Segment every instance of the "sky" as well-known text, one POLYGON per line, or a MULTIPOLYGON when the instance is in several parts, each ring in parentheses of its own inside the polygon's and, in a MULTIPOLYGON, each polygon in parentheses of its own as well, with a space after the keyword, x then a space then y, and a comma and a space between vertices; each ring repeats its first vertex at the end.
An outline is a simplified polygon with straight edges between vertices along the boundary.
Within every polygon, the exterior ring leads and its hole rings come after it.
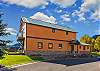
POLYGON ((11 34, 10 36, 4 37, 2 38, 7 39, 9 39, 13 41, 12 45, 13 44, 17 42, 16 40, 16 36, 18 32, 20 23, 21 16, 24 16, 29 18, 36 19, 57 24, 65 27, 69 27, 76 31, 77 33, 78 31, 77 36, 78 41, 79 39, 79 38, 85 34, 89 34, 87 35, 91 36, 100 34, 100 7, 99 3, 100 5, 100 0, 0 0, 0 9, 4 14, 2 18, 3 18, 4 22, 8 24, 7 32, 10 32, 11 34))

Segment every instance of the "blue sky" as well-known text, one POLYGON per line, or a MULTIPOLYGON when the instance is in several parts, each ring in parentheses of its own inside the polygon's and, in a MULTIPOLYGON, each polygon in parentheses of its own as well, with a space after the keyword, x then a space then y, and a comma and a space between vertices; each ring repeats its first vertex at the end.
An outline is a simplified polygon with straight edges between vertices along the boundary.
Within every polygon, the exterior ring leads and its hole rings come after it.
POLYGON ((0 11, 1 9, 4 13, 3 20, 4 18, 4 23, 7 23, 8 25, 8 31, 11 32, 12 35, 8 36, 10 37, 3 37, 9 39, 10 39, 15 42, 12 43, 15 43, 16 41, 16 33, 17 33, 19 29, 21 15, 22 16, 30 17, 31 16, 36 19, 40 19, 41 21, 41 19, 45 21, 48 21, 48 19, 54 23, 58 23, 57 24, 67 27, 66 26, 70 27, 76 31, 78 32, 77 35, 77 39, 79 39, 82 35, 87 34, 91 36, 95 35, 96 34, 100 34, 100 8, 99 3, 100 5, 100 0, 0 0, 0 11), (41 18, 38 18, 38 16, 41 16, 41 18))

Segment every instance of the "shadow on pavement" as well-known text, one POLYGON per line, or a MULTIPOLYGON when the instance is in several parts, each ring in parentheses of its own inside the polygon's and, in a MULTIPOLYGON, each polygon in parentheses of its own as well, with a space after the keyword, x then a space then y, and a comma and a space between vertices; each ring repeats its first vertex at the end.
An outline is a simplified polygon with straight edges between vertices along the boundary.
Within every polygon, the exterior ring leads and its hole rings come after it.
POLYGON ((70 66, 75 65, 88 63, 95 62, 99 61, 99 59, 95 58, 80 58, 74 59, 76 58, 70 58, 72 59, 60 60, 53 60, 43 61, 46 62, 58 64, 67 65, 65 66, 70 66))
POLYGON ((0 71, 13 71, 13 69, 4 68, 0 68, 0 71))

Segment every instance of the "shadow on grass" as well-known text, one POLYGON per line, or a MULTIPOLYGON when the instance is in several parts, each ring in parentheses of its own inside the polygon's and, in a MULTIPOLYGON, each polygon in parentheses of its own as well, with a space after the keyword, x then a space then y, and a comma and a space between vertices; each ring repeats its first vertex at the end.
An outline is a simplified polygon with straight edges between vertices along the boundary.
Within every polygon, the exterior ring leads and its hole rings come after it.
POLYGON ((30 58, 34 61, 43 61, 46 60, 41 57, 39 57, 27 56, 30 58))
POLYGON ((79 58, 75 59, 71 58, 72 59, 60 60, 53 60, 43 61, 46 62, 58 64, 66 65, 67 66, 71 66, 81 64, 90 63, 99 61, 99 59, 95 58, 79 58))
POLYGON ((0 61, 1 60, 6 57, 4 57, 4 55, 3 57, 0 57, 0 61))

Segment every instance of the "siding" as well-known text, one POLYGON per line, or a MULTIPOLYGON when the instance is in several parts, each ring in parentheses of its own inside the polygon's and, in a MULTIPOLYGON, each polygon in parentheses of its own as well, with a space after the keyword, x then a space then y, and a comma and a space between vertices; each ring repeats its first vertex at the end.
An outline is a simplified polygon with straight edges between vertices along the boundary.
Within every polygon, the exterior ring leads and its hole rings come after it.
POLYGON ((52 31, 52 28, 43 27, 35 25, 27 24, 27 36, 35 37, 48 38, 60 40, 65 40, 70 41, 72 39, 76 39, 76 33, 70 32, 69 31, 67 36, 66 33, 66 32, 62 30, 56 30, 54 34, 52 31))
POLYGON ((28 46, 27 50, 33 50, 37 51, 41 50, 46 51, 67 51, 67 47, 66 42, 62 41, 58 41, 50 40, 39 39, 33 38, 28 38, 27 36, 27 48, 28 46), (38 48, 37 45, 38 42, 43 42, 43 48, 41 49, 38 48), (48 49, 48 43, 53 43, 53 49, 48 49), (63 44, 63 47, 60 49, 58 48, 59 44, 63 44))

